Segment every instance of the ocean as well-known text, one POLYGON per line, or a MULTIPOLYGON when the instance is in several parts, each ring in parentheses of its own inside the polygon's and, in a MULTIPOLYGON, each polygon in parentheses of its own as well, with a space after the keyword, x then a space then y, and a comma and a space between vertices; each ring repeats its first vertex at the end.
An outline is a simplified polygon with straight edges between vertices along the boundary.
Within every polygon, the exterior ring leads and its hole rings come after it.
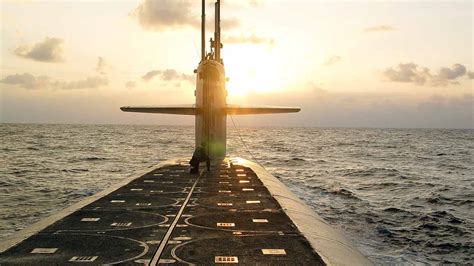
MULTIPOLYGON (((346 235, 358 249, 378 265, 427 263, 432 264, 472 264, 474 260, 474 164, 473 160, 474 130, 326 128, 228 127, 228 154, 256 161, 284 183, 330 224, 346 235)), ((0 241, 17 231, 115 183, 161 161, 178 157, 191 157, 194 144, 194 126, 86 125, 14 124, 0 124, 0 241)))

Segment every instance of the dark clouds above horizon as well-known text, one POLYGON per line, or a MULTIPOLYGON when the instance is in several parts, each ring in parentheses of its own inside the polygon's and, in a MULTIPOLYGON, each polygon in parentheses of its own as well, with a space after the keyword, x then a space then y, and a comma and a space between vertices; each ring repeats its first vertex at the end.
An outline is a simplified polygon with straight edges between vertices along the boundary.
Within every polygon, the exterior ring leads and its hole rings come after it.
POLYGON ((84 79, 73 81, 69 81, 67 82, 63 81, 55 80, 47 76, 35 76, 29 73, 25 73, 21 74, 17 74, 9 75, 0 80, 0 83, 7 85, 28 89, 60 89, 65 90, 76 89, 93 89, 108 85, 108 80, 106 77, 98 76, 94 76, 88 77, 84 79))
POLYGON ((38 42, 32 45, 21 45, 14 49, 12 53, 17 56, 28 59, 41 62, 62 62, 65 60, 63 54, 63 47, 64 40, 57 38, 53 38, 47 37, 42 41, 38 42))
POLYGON ((179 72, 174 69, 168 69, 164 70, 152 70, 148 72, 140 78, 144 81, 147 82, 151 80, 156 77, 158 77, 163 81, 185 81, 192 82, 196 81, 194 75, 190 75, 182 73, 179 72))
POLYGON ((429 68, 420 66, 414 63, 401 63, 396 67, 391 67, 386 69, 382 74, 386 81, 404 83, 410 83, 421 86, 426 85, 434 87, 440 87, 455 84, 459 84, 459 80, 464 76, 472 77, 467 71, 465 66, 461 64, 455 64, 451 67, 441 67, 434 75, 429 68))
MULTIPOLYGON (((160 0, 144 0, 135 9, 131 11, 129 15, 137 20, 143 29, 154 31, 163 31, 169 29, 174 29, 184 27, 199 28, 201 24, 200 10, 195 8, 201 6, 192 1, 160 0)), ((274 44, 274 39, 272 38, 258 36, 254 34, 246 34, 223 36, 224 42, 231 44, 265 44, 271 46, 274 44)), ((221 17, 221 30, 227 32, 238 29, 242 26, 241 20, 235 17, 221 17)), ((263 1, 251 0, 246 1, 223 1, 222 4, 235 7, 246 3, 250 7, 261 6, 263 1)), ((213 7, 212 10, 207 12, 208 19, 206 21, 206 28, 214 28, 213 13, 213 7)), ((208 3, 208 7, 212 7, 215 3, 208 3)))

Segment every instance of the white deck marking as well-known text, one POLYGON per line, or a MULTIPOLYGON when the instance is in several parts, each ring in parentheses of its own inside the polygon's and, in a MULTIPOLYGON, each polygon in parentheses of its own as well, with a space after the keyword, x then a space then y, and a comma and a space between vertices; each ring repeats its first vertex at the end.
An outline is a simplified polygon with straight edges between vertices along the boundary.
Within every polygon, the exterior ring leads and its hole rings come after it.
POLYGON ((261 249, 262 253, 265 255, 286 255, 286 253, 285 249, 261 249))
POLYGON ((137 203, 134 205, 139 206, 151 206, 151 203, 137 203))
POLYGON ((89 262, 93 262, 99 257, 97 256, 73 256, 70 260, 69 258, 69 262, 82 262, 86 263, 89 262))
POLYGON ((253 219, 251 220, 255 223, 268 223, 268 220, 266 219, 253 219))
POLYGON ((172 259, 160 259, 158 263, 161 264, 172 264, 176 262, 176 260, 172 259))
POLYGON ((262 202, 258 200, 257 200, 247 200, 246 203, 249 204, 258 204, 262 202))
POLYGON ((215 263, 226 264, 236 264, 240 261, 238 261, 238 257, 234 256, 215 256, 215 263))
POLYGON ((173 240, 185 241, 193 239, 190 237, 184 236, 180 236, 178 237, 174 237, 173 240))
POLYGON ((129 227, 133 224, 130 222, 115 222, 111 224, 111 226, 118 227, 129 227))
POLYGON ((188 194, 185 200, 181 206, 175 218, 168 229, 160 244, 149 265, 157 265, 160 260, 160 258, 169 239, 180 218, 183 213, 186 206, 190 200, 192 194, 197 185, 197 184, 200 179, 202 175, 203 171, 202 171, 199 176, 195 181, 188 194))
POLYGON ((235 227, 235 223, 219 223, 219 221, 216 225, 218 226, 216 227, 235 227))
POLYGON ((242 191, 254 191, 254 189, 252 188, 243 188, 242 191))
POLYGON ((37 248, 33 249, 30 253, 37 254, 51 254, 55 253, 58 249, 59 248, 37 248))
POLYGON ((96 222, 100 220, 100 218, 93 218, 85 217, 87 218, 83 218, 82 217, 81 222, 96 222))

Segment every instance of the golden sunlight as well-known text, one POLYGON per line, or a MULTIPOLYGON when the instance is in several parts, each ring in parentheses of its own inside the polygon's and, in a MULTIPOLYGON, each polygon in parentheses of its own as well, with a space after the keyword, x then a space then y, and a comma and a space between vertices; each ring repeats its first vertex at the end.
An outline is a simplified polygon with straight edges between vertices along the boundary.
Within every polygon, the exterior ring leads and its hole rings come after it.
POLYGON ((239 45, 237 49, 232 49, 235 47, 227 47, 229 51, 225 56, 226 68, 226 75, 229 79, 226 86, 229 96, 243 96, 249 93, 259 93, 274 92, 282 89, 283 85, 280 80, 281 74, 279 71, 277 63, 279 63, 268 48, 264 47, 257 47, 250 45, 239 45))

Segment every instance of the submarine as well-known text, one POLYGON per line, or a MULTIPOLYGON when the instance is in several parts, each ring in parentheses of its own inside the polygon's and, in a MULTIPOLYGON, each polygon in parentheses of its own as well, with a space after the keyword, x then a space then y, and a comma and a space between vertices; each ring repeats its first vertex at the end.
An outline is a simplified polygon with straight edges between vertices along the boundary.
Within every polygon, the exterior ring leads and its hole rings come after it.
POLYGON ((210 172, 203 169, 195 175, 189 172, 189 158, 180 158, 164 161, 120 182, 14 234, 0 243, 0 265, 63 265, 76 264, 111 265, 115 264, 132 265, 226 265, 230 264, 253 265, 372 265, 371 261, 352 245, 341 233, 334 229, 260 164, 243 158, 226 156, 226 131, 228 115, 249 115, 300 112, 297 107, 247 106, 226 104, 225 74, 224 63, 221 57, 220 0, 215 1, 214 35, 210 42, 210 52, 206 54, 205 41, 206 2, 202 0, 201 43, 201 60, 195 72, 196 76, 195 105, 121 107, 121 111, 132 112, 195 115, 195 149, 205 143, 205 148, 211 162, 210 172))

